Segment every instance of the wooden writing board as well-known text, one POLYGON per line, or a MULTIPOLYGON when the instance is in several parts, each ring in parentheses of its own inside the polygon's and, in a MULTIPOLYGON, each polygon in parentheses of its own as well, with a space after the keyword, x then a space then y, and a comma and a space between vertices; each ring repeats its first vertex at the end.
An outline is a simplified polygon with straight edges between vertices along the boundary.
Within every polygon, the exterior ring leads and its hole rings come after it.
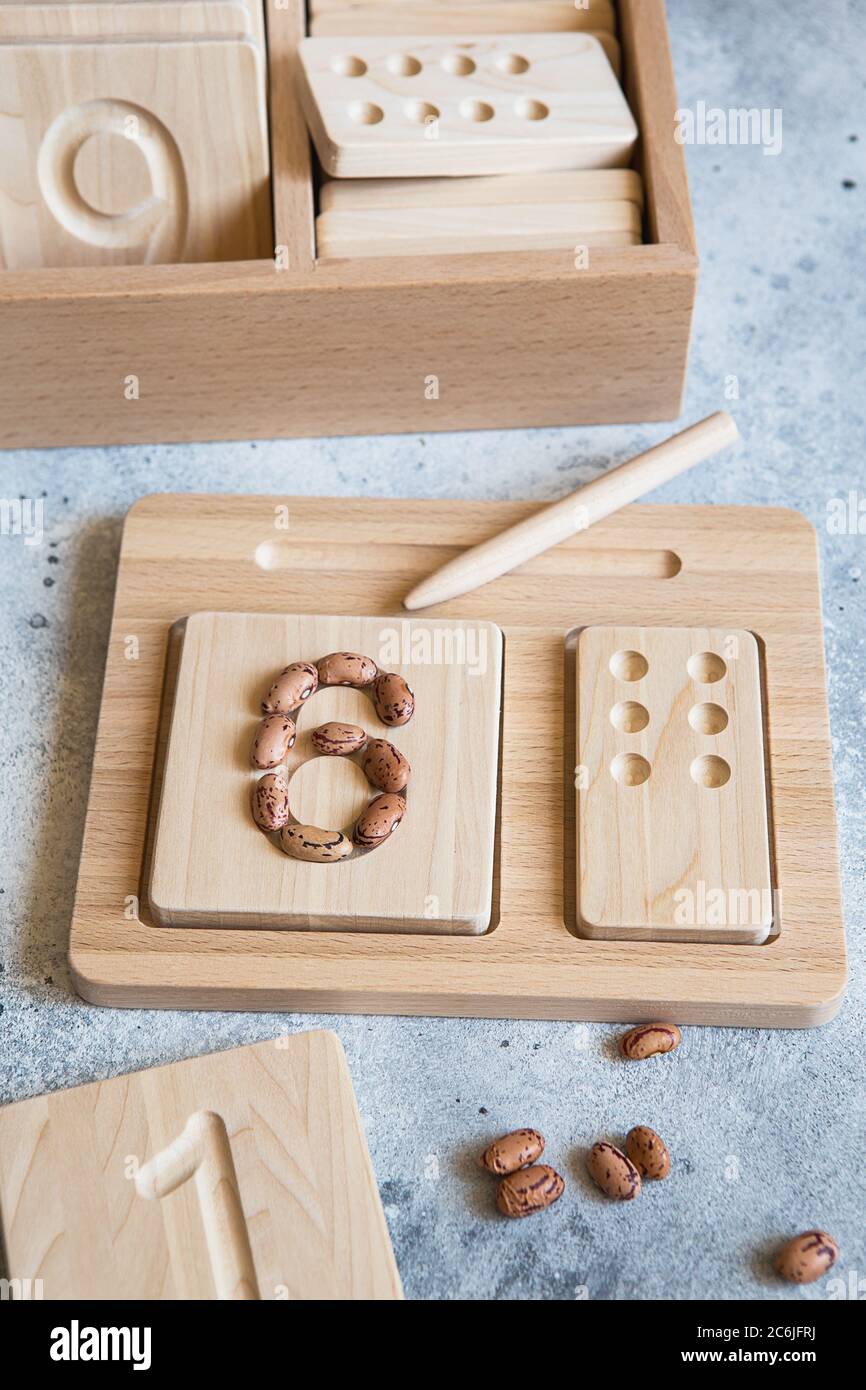
POLYGON ((185 624, 148 896, 156 920, 168 926, 224 926, 418 932, 484 932, 490 924, 499 733, 502 640, 498 627, 489 623, 370 618, 196 613, 185 624), (316 755, 309 737, 314 727, 336 719, 360 726, 373 738, 389 740, 409 761, 412 770, 403 821, 386 843, 339 863, 317 864, 290 858, 255 826, 250 810, 250 791, 261 774, 250 769, 249 752, 264 695, 279 671, 294 660, 312 662, 341 649, 361 653, 405 677, 415 693, 415 715, 404 727, 390 728, 379 722, 371 697, 362 690, 322 686, 298 712, 296 742, 288 760, 290 807, 299 822, 345 831, 375 794, 355 761, 316 755))
POLYGON ((268 1300, 401 1299, 400 1282, 342 1047, 334 1033, 314 1030, 33 1098, 0 1109, 0 1208, 10 1279, 24 1281, 23 1290, 46 1299, 259 1299, 268 1300))
POLYGON ((0 256, 1 267, 114 265, 258 258, 272 253, 268 139, 263 52, 258 41, 225 37, 186 38, 172 42, 136 37, 125 40, 12 41, 0 47, 0 84, 6 108, 4 145, 0 155, 0 194, 4 203, 0 256), (82 187, 76 182, 78 154, 90 140, 107 138, 133 143, 141 168, 130 174, 124 161, 119 164, 121 190, 104 190, 105 178, 85 173, 82 187), (144 185, 149 195, 135 207, 118 207, 122 196, 136 196, 144 185), (90 205, 94 184, 99 188, 101 206, 90 205))

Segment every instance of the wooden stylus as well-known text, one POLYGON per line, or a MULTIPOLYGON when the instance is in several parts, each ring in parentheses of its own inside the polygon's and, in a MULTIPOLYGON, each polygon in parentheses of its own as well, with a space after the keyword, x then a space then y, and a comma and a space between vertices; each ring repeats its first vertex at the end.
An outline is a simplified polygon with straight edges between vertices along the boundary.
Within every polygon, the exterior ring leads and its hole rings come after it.
POLYGON ((440 603, 482 586, 570 536, 581 531, 737 441, 739 433, 729 413, 719 411, 589 483, 563 499, 543 509, 500 534, 460 554, 413 588, 402 601, 406 609, 414 610, 440 603))

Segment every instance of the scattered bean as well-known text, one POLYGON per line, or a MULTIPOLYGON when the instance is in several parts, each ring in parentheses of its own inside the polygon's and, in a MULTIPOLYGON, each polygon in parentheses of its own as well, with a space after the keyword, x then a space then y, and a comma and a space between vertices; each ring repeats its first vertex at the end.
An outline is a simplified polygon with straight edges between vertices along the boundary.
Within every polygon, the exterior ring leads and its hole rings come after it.
POLYGON ((665 1023, 653 1023, 636 1026, 621 1038, 621 1049, 624 1056, 633 1060, 642 1060, 654 1055, 671 1052, 679 1046, 681 1041, 681 1031, 677 1025, 665 1023))
POLYGON ((507 1217, 521 1218, 548 1207, 558 1200, 564 1189, 564 1180, 552 1167, 543 1164, 520 1169, 503 1178, 499 1186, 496 1201, 499 1211, 507 1217))
POLYGON ((293 824, 284 826, 280 834, 281 845, 285 852, 294 858, 312 862, 329 862, 347 858, 352 852, 352 842, 340 830, 329 830, 311 826, 293 824))
POLYGON ((263 830, 268 832, 280 829, 287 824, 289 816, 289 787, 283 771, 268 773, 257 781, 252 791, 252 809, 255 822, 263 830))
POLYGON ((783 1279, 796 1284, 812 1283, 825 1274, 835 1263, 839 1254, 838 1245, 830 1235, 820 1230, 811 1230, 798 1235, 787 1242, 776 1257, 776 1270, 783 1279))
POLYGON ((357 653, 347 652, 336 652, 326 656, 317 663, 318 678, 321 685, 326 686, 340 685, 361 688, 371 685, 377 677, 378 668, 372 658, 357 653))
POLYGON ((364 729, 359 726, 335 722, 330 722, 316 728, 311 735, 311 740, 317 751, 325 755, 336 756, 345 756, 363 749, 367 743, 368 737, 364 729))
POLYGON ((403 791, 409 780, 411 773, 410 764, 403 754, 391 743, 383 739, 371 739, 368 744, 362 762, 363 771, 372 785, 386 792, 393 793, 403 791))
POLYGON ((406 808, 406 804, 402 797, 392 794, 384 794, 375 798, 360 815, 354 828, 354 840, 357 845, 364 847, 378 846, 391 835, 400 823, 406 808))
POLYGON ((296 728, 292 719, 285 715, 267 715, 259 724, 251 751, 251 762, 253 767, 262 770, 275 768, 284 760, 288 751, 295 742, 296 728))
POLYGON ((641 1180, 639 1172, 629 1157, 609 1142, 597 1142, 591 1149, 587 1158, 587 1169, 592 1179, 607 1196, 615 1200, 628 1201, 637 1197, 641 1190, 641 1180))
POLYGON ((545 1145, 544 1137, 534 1129, 524 1128, 505 1135, 488 1146, 481 1156, 480 1161, 482 1167, 495 1174, 500 1175, 510 1174, 530 1164, 534 1164, 543 1152, 545 1145))
POLYGON ((287 714, 307 699, 316 691, 319 681, 316 667, 306 662, 295 662, 284 668, 270 688, 261 705, 263 714, 287 714))
POLYGON ((404 725, 411 719, 415 708, 414 695, 403 677, 395 673, 380 673, 376 679, 373 688, 373 699, 378 716, 383 723, 391 727, 404 725))
POLYGON ((641 1125, 630 1129, 626 1139, 626 1153, 643 1178, 653 1180, 661 1180, 668 1176, 671 1166, 670 1154, 664 1142, 658 1134, 649 1127, 641 1125))

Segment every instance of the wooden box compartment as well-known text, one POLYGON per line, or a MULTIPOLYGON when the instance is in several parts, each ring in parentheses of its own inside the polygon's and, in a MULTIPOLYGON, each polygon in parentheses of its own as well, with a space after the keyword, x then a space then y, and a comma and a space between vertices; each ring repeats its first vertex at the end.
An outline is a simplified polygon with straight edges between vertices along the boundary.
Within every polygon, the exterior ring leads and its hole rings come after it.
POLYGON ((663 0, 618 0, 625 88, 641 131, 638 160, 645 184, 645 245, 593 251, 589 268, 576 270, 571 252, 551 251, 316 261, 311 148, 293 90, 295 51, 306 24, 303 0, 291 0, 287 10, 267 5, 275 256, 273 261, 0 272, 0 339, 5 364, 0 386, 0 447, 47 446, 606 423, 674 419, 680 412, 698 267, 683 148, 674 141, 676 99, 663 0))

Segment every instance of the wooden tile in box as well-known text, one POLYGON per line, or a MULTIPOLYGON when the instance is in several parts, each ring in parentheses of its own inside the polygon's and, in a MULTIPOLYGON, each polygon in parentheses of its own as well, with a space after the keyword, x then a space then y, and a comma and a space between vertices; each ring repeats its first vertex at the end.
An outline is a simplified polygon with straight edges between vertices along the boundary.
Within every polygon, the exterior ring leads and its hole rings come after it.
POLYGON ((25 39, 33 42, 42 39, 85 39, 103 41, 140 37, 159 37, 169 41, 182 35, 193 38, 227 34, 237 37, 251 36, 264 47, 264 29, 262 0, 133 0, 129 3, 111 3, 107 0, 69 0, 64 3, 20 3, 0 4, 0 40, 25 39))
POLYGON ((266 254, 271 244, 263 54, 257 44, 247 38, 212 37, 165 42, 139 37, 116 42, 78 41, 14 42, 0 46, 0 91, 3 95, 5 135, 0 167, 3 214, 0 224, 0 266, 13 271, 39 266, 57 268, 253 258, 266 254), (145 201, 119 212, 89 205, 75 182, 75 164, 79 151, 93 136, 131 141, 146 168, 149 193, 145 201))
POLYGON ((424 33, 597 31, 612 35, 617 27, 613 0, 591 0, 578 4, 571 0, 309 0, 311 32, 341 36, 365 34, 424 33))
POLYGON ((348 177, 488 175, 622 167, 631 160, 638 132, 623 91, 599 42, 588 34, 526 34, 355 38, 348 48, 343 38, 306 38, 300 45, 301 100, 322 166, 331 176, 348 177))

